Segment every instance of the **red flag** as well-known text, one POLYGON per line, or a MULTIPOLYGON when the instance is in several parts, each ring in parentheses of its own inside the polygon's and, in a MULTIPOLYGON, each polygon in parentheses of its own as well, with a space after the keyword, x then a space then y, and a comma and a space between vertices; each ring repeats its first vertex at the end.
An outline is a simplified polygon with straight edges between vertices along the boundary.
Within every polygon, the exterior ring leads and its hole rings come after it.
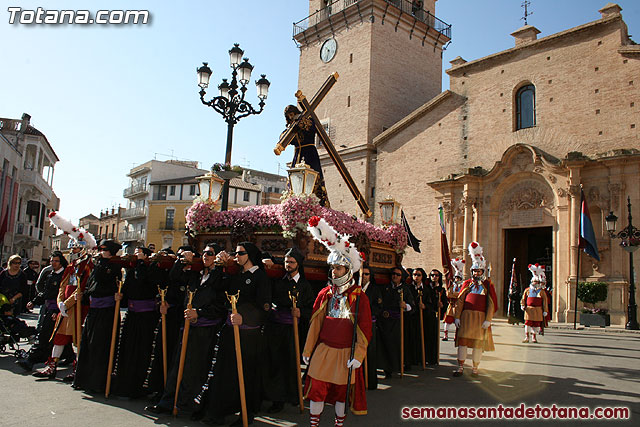
POLYGON ((451 263, 449 248, 444 222, 443 208, 439 205, 439 217, 441 232, 441 256, 443 271, 443 278, 446 282, 444 283, 453 283, 453 269, 451 263))

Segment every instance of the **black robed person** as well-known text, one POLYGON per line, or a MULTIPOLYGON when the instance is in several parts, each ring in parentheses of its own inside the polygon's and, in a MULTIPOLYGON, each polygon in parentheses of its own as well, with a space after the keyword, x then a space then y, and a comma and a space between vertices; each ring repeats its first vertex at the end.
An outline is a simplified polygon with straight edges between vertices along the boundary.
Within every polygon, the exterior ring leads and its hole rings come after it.
MULTIPOLYGON (((229 314, 221 338, 214 375, 211 381, 210 396, 207 406, 207 415, 212 423, 221 423, 226 415, 237 413, 241 409, 234 337, 232 325, 239 325, 244 381, 244 385, 248 414, 248 419, 252 422, 260 407, 262 391, 262 373, 264 358, 264 345, 262 331, 267 319, 271 304, 271 288, 263 265, 260 251, 254 243, 242 242, 237 245, 235 259, 241 269, 239 273, 229 278, 227 286, 229 295, 239 294, 237 305, 237 314, 229 314)), ((233 425, 242 425, 241 416, 233 425)))
MULTIPOLYGON (((214 243, 207 243, 202 255, 203 270, 199 272, 190 271, 190 266, 194 258, 194 253, 190 251, 183 251, 183 260, 178 263, 184 271, 187 281, 187 292, 185 306, 188 300, 188 291, 193 292, 192 308, 183 310, 183 319, 189 319, 190 323, 183 374, 180 384, 177 406, 180 415, 190 415, 195 418, 199 417, 200 408, 194 399, 201 391, 206 380, 216 342, 218 332, 222 326, 227 313, 226 306, 225 284, 223 267, 215 264, 217 252, 221 252, 219 246, 214 243)), ((161 399, 157 405, 146 407, 148 411, 155 413, 170 413, 174 404, 181 349, 182 345, 177 345, 173 358, 174 362, 168 374, 167 384, 161 399)), ((221 260, 227 259, 221 256, 221 260)))
MULTIPOLYGON (((422 327, 423 333, 425 358, 425 362, 430 365, 437 363, 437 344, 439 323, 436 317, 437 297, 433 289, 428 286, 429 279, 424 269, 416 267, 413 271, 412 281, 413 281, 412 287, 416 300, 416 311, 421 308, 423 312, 423 323, 422 327), (420 306, 419 296, 420 290, 422 293, 422 306, 420 306)), ((415 321, 415 327, 413 331, 413 352, 412 356, 416 363, 422 364, 422 340, 420 336, 420 317, 418 311, 415 321)))
POLYGON ((306 329, 310 319, 315 298, 310 283, 304 278, 302 253, 295 247, 285 253, 284 262, 285 276, 272 282, 272 308, 265 329, 265 336, 267 347, 267 362, 265 371, 264 388, 265 399, 272 401, 272 406, 268 409, 268 413, 276 413, 282 410, 286 401, 298 406, 297 375, 296 364, 300 365, 301 361, 296 359, 294 344, 293 317, 298 318, 299 330, 299 342, 304 343, 306 339, 306 329), (293 311, 290 293, 297 295, 297 308, 293 311))
POLYGON ((110 258, 116 255, 121 246, 112 240, 102 240, 99 246, 100 254, 88 279, 82 305, 90 307, 83 327, 75 378, 73 384, 73 388, 99 393, 104 392, 105 388, 114 318, 115 302, 115 295, 118 289, 118 282, 122 276, 121 268, 118 264, 110 262, 110 258))
MULTIPOLYGON (((177 249, 176 261, 166 275, 163 271, 158 271, 158 279, 157 286, 166 289, 165 302, 159 306, 159 314, 165 314, 166 325, 167 373, 171 370, 174 362, 174 358, 180 337, 180 330, 184 324, 184 303, 186 291, 191 275, 190 268, 183 255, 187 252, 192 253, 194 257, 200 257, 191 245, 184 245, 177 249)), ((154 351, 153 358, 148 375, 147 388, 148 392, 155 392, 158 398, 162 396, 164 389, 163 356, 161 325, 159 321, 154 335, 154 351)), ((172 252, 166 252, 169 257, 174 257, 172 252)))
MULTIPOLYGON (((314 187, 314 194, 318 197, 320 205, 329 207, 329 202, 318 152, 315 144, 316 134, 316 130, 311 118, 306 118, 300 122, 294 138, 291 143, 295 148, 294 155, 291 163, 292 167, 303 161, 315 171, 319 174, 314 187)), ((284 111, 287 126, 294 122, 302 112, 294 105, 288 105, 284 111)))
POLYGON ((143 386, 147 376, 147 371, 152 355, 154 331, 158 322, 158 314, 156 300, 157 289, 153 267, 147 262, 152 252, 147 247, 137 247, 134 252, 137 257, 135 267, 125 269, 125 277, 122 291, 124 298, 122 304, 128 308, 123 321, 120 340, 114 370, 115 375, 114 388, 114 394, 134 398, 140 397, 146 394, 143 386))
MULTIPOLYGON (((18 360, 18 364, 27 371, 31 371, 34 364, 46 362, 51 355, 53 344, 51 340, 55 325, 56 318, 59 311, 57 300, 58 293, 64 270, 68 264, 61 251, 54 251, 50 258, 50 267, 43 270, 36 284, 37 295, 26 305, 30 310, 35 305, 41 305, 41 319, 43 321, 38 323, 37 332, 37 341, 29 350, 26 357, 18 360)), ((61 358, 66 359, 73 360, 74 354, 71 345, 66 345, 61 358)))
POLYGON ((391 377, 392 373, 400 371, 401 364, 400 360, 401 356, 400 347, 401 342, 400 319, 400 306, 404 307, 405 315, 415 309, 415 304, 412 293, 409 287, 405 282, 406 277, 406 272, 400 267, 395 267, 390 270, 391 278, 391 282, 381 288, 382 299, 382 317, 377 317, 378 343, 377 347, 378 363, 378 367, 384 370, 387 378, 391 377), (400 293, 401 289, 403 293, 403 302, 401 303, 400 293))
POLYGON ((377 285, 369 267, 366 264, 362 269, 362 287, 369 300, 372 318, 372 334, 371 339, 367 348, 367 363, 368 389, 373 390, 377 389, 378 382, 377 375, 378 360, 377 351, 377 321, 382 315, 382 285, 377 285))

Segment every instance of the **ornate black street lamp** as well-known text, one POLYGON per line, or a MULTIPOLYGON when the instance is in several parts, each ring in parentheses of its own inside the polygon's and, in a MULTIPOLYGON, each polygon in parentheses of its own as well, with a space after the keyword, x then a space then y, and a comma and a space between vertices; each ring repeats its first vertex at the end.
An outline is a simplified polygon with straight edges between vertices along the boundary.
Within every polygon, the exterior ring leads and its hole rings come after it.
POLYGON ((637 306, 635 300, 635 282, 633 260, 633 254, 640 246, 640 231, 632 225, 632 221, 630 197, 628 197, 628 225, 618 233, 615 232, 616 228, 616 222, 618 218, 614 215, 613 211, 605 218, 607 230, 611 238, 617 238, 622 240, 620 246, 629 253, 629 287, 628 296, 627 321, 624 329, 631 330, 639 330, 639 325, 637 319, 637 306))
MULTIPOLYGON (((213 71, 208 67, 208 63, 204 62, 202 66, 197 69, 200 99, 204 105, 211 107, 217 112, 221 114, 228 125, 225 164, 231 165, 231 156, 234 125, 242 118, 255 114, 259 114, 263 111, 270 84, 263 73, 260 79, 255 82, 257 87, 257 95, 260 100, 258 111, 244 98, 253 68, 247 58, 241 59, 244 52, 237 43, 229 50, 230 60, 230 65, 232 69, 232 78, 230 83, 226 78, 218 85, 219 95, 206 102, 204 97, 213 71)), ((228 210, 229 179, 225 179, 222 197, 221 211, 228 210)))

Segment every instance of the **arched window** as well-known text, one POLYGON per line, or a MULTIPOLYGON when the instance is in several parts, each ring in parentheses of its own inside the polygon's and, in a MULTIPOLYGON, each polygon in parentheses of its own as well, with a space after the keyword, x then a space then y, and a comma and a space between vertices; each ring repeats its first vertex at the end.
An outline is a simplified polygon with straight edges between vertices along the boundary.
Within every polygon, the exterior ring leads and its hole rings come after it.
POLYGON ((536 125, 535 96, 535 86, 530 84, 522 87, 516 92, 516 130, 533 127, 536 125))

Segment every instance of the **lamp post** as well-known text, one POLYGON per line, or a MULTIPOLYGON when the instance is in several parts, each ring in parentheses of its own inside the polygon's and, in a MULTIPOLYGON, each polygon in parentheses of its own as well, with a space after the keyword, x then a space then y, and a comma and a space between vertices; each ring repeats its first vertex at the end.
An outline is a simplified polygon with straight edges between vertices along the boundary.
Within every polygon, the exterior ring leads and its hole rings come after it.
POLYGON ((622 240, 620 246, 629 253, 629 283, 627 315, 627 322, 624 329, 631 330, 639 330, 639 325, 637 319, 637 306, 635 300, 635 282, 633 260, 633 254, 640 246, 640 231, 632 225, 632 221, 630 197, 628 195, 628 225, 618 233, 615 232, 617 218, 612 211, 605 219, 606 223, 606 228, 611 238, 617 238, 622 240))
MULTIPOLYGON (((231 156, 234 125, 241 119, 248 116, 259 114, 263 111, 270 83, 264 74, 256 81, 257 95, 260 100, 258 110, 245 100, 245 96, 253 67, 246 58, 242 59, 244 52, 237 43, 229 51, 232 74, 231 82, 224 78, 218 86, 219 95, 206 102, 204 98, 206 93, 205 89, 208 87, 212 71, 205 62, 197 70, 200 99, 203 104, 212 108, 217 112, 222 115, 228 126, 226 147, 225 164, 231 165, 231 156)), ((228 210, 229 179, 224 179, 221 210, 228 210)))

